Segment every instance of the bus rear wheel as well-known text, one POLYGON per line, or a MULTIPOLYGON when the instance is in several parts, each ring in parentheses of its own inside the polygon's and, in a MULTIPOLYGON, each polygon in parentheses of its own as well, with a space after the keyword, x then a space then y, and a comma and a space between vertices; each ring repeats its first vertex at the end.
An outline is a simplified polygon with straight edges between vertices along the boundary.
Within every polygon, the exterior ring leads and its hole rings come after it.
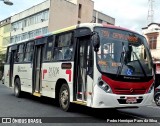
POLYGON ((14 94, 16 97, 20 97, 21 95, 21 90, 20 83, 20 79, 18 78, 16 78, 14 84, 14 94))
POLYGON ((60 89, 59 96, 59 102, 60 106, 62 109, 62 110, 66 111, 70 111, 70 95, 69 88, 67 84, 63 84, 60 89))

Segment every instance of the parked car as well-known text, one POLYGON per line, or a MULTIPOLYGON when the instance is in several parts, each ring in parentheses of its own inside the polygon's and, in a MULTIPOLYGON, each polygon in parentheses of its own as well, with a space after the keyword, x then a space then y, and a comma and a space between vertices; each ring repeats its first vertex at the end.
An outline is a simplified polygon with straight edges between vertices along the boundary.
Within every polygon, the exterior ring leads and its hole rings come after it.
POLYGON ((157 106, 160 106, 160 85, 155 89, 154 100, 157 106))

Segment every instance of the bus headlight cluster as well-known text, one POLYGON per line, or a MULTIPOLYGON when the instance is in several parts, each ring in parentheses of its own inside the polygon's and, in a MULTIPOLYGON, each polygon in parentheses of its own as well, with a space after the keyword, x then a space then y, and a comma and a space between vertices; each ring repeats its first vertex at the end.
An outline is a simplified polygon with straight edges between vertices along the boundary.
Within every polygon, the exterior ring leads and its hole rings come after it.
POLYGON ((112 91, 109 85, 102 80, 101 79, 98 83, 98 86, 106 92, 108 93, 112 93, 112 91))

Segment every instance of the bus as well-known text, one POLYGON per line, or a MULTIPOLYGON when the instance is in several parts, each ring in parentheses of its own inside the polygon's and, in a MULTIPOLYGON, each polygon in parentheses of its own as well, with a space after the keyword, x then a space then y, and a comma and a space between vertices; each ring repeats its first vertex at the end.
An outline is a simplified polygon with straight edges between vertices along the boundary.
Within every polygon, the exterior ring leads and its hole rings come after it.
POLYGON ((94 108, 121 108, 136 107, 150 105, 153 99, 154 79, 153 63, 148 45, 146 39, 141 35, 133 31, 124 28, 111 25, 94 23, 84 23, 58 30, 48 34, 35 37, 35 38, 11 44, 7 47, 6 62, 4 68, 5 85, 14 89, 15 96, 20 97, 24 91, 38 97, 44 96, 46 97, 55 98, 58 102, 61 108, 65 111, 72 109, 72 104, 78 104, 94 108))

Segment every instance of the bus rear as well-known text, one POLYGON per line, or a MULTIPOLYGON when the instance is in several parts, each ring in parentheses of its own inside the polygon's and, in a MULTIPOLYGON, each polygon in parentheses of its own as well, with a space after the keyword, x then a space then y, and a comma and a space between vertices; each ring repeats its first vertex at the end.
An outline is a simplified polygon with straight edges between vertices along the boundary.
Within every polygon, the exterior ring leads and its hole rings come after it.
POLYGON ((93 38, 94 48, 96 56, 94 71, 94 81, 95 81, 93 101, 92 107, 99 108, 104 108, 127 107, 134 107, 147 105, 151 104, 153 97, 154 76, 153 71, 153 66, 151 57, 149 49, 145 38, 142 36, 134 32, 116 27, 111 26, 103 27, 98 26, 94 28, 94 33, 93 38))

